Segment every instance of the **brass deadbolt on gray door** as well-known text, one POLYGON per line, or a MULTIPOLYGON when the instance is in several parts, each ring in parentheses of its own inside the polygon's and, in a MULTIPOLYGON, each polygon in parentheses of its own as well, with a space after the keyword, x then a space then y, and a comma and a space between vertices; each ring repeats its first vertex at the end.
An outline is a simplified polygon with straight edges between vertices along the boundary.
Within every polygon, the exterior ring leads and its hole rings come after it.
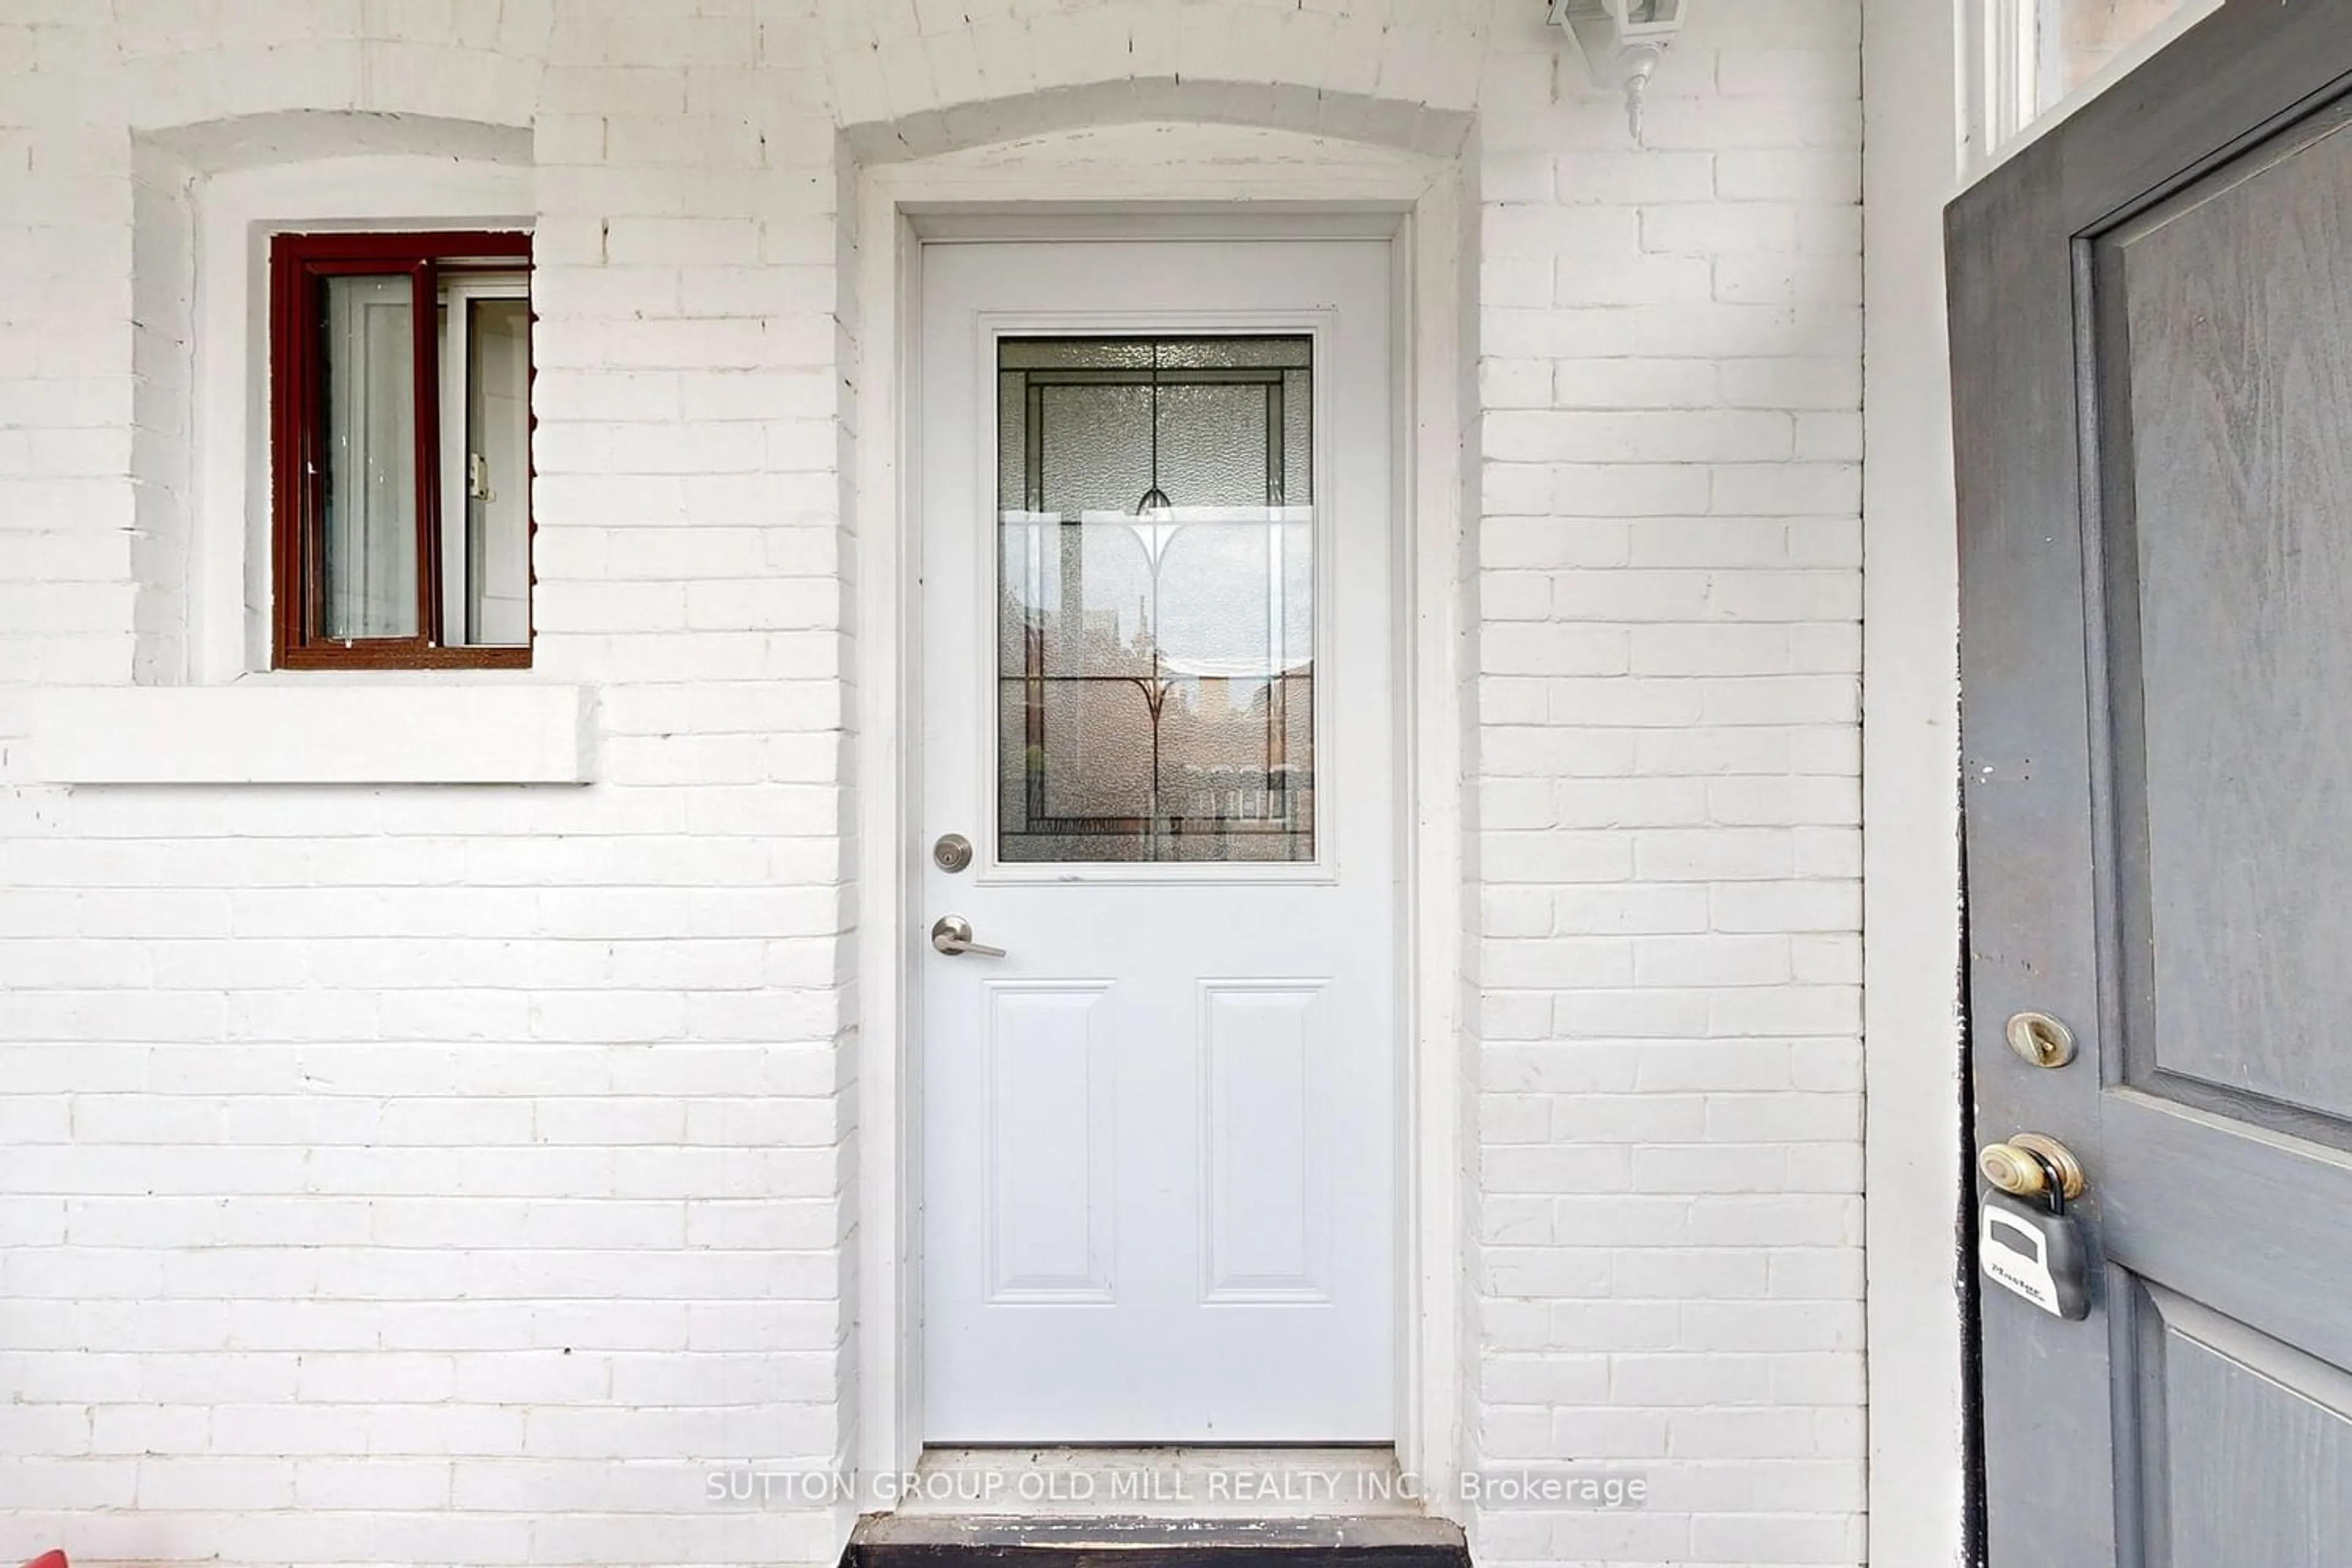
POLYGON ((2077 1046, 2071 1031, 2062 1021, 2042 1012, 2025 1011, 2013 1015, 2006 1023, 2004 1036, 2013 1051, 2031 1065, 2046 1068, 2063 1068, 2074 1059, 2077 1046))

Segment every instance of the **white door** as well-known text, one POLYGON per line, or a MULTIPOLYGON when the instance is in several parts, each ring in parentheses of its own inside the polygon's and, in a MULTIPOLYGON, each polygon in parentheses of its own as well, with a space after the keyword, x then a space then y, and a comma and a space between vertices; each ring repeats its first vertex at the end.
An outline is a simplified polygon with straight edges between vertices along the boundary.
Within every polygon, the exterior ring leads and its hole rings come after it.
POLYGON ((934 244, 924 250, 920 379, 922 870, 913 961, 920 965, 926 1439, 933 1443, 1380 1441, 1392 1437, 1399 992, 1388 247, 1375 242, 934 244), (938 951, 932 923, 950 916, 1003 954, 938 951))

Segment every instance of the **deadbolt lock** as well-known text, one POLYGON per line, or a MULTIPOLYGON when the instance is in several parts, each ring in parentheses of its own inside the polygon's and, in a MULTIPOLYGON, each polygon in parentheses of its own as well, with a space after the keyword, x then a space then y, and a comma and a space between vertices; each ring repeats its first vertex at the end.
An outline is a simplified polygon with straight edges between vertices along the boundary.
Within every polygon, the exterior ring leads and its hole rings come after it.
POLYGON ((948 833, 940 837, 932 847, 932 858, 940 870, 951 874, 962 872, 971 865, 973 858, 973 847, 967 837, 955 833, 948 833))
POLYGON ((2044 1013, 2025 1010, 2009 1017, 2004 1029, 2005 1039, 2016 1054, 2030 1064, 2045 1068, 2061 1068, 2075 1058, 2076 1044, 2071 1030, 2061 1021, 2044 1013))

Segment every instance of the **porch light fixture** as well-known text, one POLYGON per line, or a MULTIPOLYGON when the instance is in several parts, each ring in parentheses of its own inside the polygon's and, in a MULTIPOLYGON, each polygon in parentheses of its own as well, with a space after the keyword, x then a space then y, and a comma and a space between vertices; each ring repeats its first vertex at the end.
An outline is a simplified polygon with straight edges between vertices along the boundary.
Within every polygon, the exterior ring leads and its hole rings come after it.
POLYGON ((1644 99, 1649 80, 1684 24, 1686 0, 1550 0, 1549 22, 1559 27, 1572 45, 1596 89, 1621 89, 1625 95, 1629 127, 1637 145, 1642 142, 1644 99))

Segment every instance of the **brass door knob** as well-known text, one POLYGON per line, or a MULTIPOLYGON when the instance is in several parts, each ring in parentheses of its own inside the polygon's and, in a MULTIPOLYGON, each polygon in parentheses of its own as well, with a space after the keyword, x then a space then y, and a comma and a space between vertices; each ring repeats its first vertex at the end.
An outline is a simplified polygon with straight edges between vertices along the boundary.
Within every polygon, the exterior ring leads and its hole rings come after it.
POLYGON ((2061 1142, 2042 1133, 2022 1132, 2007 1141, 1990 1143, 1979 1151, 1978 1172, 1997 1190, 2021 1197, 2040 1197, 2049 1192, 2053 1173, 2057 1179, 2059 1194, 2068 1201, 2079 1197, 2086 1185, 2084 1173, 2079 1160, 2061 1142))

